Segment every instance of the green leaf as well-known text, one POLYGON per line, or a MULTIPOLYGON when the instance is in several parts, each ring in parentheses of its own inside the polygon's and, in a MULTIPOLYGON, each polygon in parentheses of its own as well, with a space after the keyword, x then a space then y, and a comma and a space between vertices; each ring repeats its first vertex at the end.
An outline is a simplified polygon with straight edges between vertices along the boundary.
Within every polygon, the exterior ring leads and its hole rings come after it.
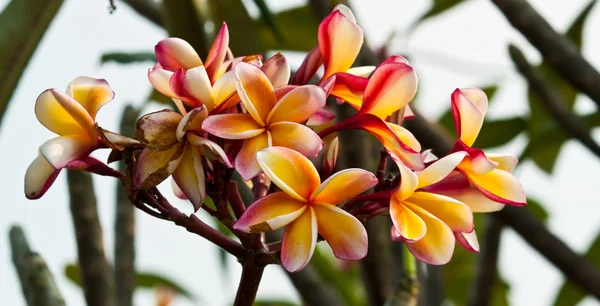
POLYGON ((0 57, 0 100, 0 124, 10 101, 14 91, 18 84, 23 72, 46 30, 63 3, 63 0, 12 0, 0 14, 0 57))
POLYGON ((531 198, 527 198, 527 204, 525 207, 526 211, 527 210, 531 213, 537 218, 544 223, 546 223, 549 217, 549 214, 542 204, 536 200, 531 198))
MULTIPOLYGON (((247 55, 261 53, 267 50, 262 45, 261 37, 264 33, 259 31, 261 25, 250 16, 241 0, 208 0, 214 24, 219 25, 226 21, 229 30, 230 40, 229 45, 234 55, 247 55)), ((270 29, 263 25, 263 27, 267 34, 273 36, 273 34, 270 29)))
MULTIPOLYGON (((530 141, 525 150, 523 156, 531 158, 538 167, 549 174, 553 171, 555 163, 564 142, 553 142, 551 145, 546 143, 549 138, 544 138, 543 132, 550 125, 561 134, 559 138, 568 138, 560 128, 555 124, 553 119, 547 114, 542 103, 530 88, 528 95, 531 116, 528 121, 528 130, 530 141)), ((548 84, 557 90, 569 108, 573 107, 578 92, 567 82, 544 60, 538 67, 548 84)), ((566 37, 579 49, 581 49, 583 28, 588 17, 596 2, 595 0, 587 5, 573 22, 565 34, 566 37)))
POLYGON ((300 306, 297 304, 292 302, 281 300, 256 300, 253 304, 253 306, 300 306))
POLYGON ((254 0, 254 2, 258 7, 261 14, 261 19, 264 24, 268 27, 276 38, 280 41, 282 40, 282 35, 279 30, 278 23, 275 18, 273 14, 264 0, 254 0))
MULTIPOLYGON (((196 298, 189 291, 185 289, 180 285, 173 281, 165 277, 158 274, 145 272, 138 272, 136 278, 136 288, 141 289, 153 289, 158 286, 167 287, 173 290, 179 294, 191 300, 195 300, 196 298)), ((81 279, 79 266, 75 264, 69 264, 65 266, 64 271, 65 276, 71 281, 78 286, 81 287, 81 279)))
POLYGON ((159 103, 160 104, 168 105, 169 107, 173 107, 173 100, 170 98, 157 91, 156 89, 152 89, 152 90, 146 99, 147 102, 151 102, 150 101, 159 103))
MULTIPOLYGON (((578 304, 582 300, 586 297, 587 293, 581 289, 571 282, 566 281, 562 286, 558 293, 553 306, 570 306, 578 304)), ((588 249, 585 256, 593 263, 598 266, 600 266, 600 233, 599 233, 588 249)))
POLYGON ((527 123, 522 117, 512 117, 512 118, 493 120, 485 121, 479 134, 474 144, 474 147, 482 149, 501 146, 509 142, 521 133, 526 130, 527 123))
POLYGON ((279 50, 310 51, 313 47, 317 45, 317 36, 319 21, 314 14, 309 6, 303 6, 283 11, 275 14, 275 18, 282 36, 279 40, 265 28, 263 28, 261 37, 263 41, 264 48, 270 50, 279 50))
POLYGON ((414 25, 417 25, 427 19, 436 16, 449 10, 459 4, 465 1, 463 0, 433 0, 430 8, 420 17, 415 21, 414 25))
POLYGON ((107 52, 102 55, 100 60, 101 64, 105 64, 109 62, 113 62, 121 64, 128 64, 144 62, 156 62, 156 59, 154 53, 148 52, 107 52))

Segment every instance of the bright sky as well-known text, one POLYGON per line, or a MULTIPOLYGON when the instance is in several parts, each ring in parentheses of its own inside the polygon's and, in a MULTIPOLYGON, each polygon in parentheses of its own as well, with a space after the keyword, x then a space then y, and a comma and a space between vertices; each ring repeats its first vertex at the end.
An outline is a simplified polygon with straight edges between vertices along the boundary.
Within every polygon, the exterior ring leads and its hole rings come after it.
MULTIPOLYGON (((27 201, 23 194, 23 178, 26 168, 36 155, 37 147, 54 135, 38 123, 33 113, 34 102, 40 92, 51 87, 62 89, 76 76, 83 75, 107 79, 116 93, 116 99, 100 111, 98 120, 105 128, 116 130, 121 111, 127 103, 140 104, 151 89, 145 74, 149 64, 124 66, 99 64, 99 58, 105 51, 149 51, 166 33, 137 16, 127 7, 117 1, 118 10, 112 16, 107 12, 108 1, 81 1, 67 0, 47 33, 24 74, 0 130, 0 145, 5 165, 0 184, 3 212, 0 217, 0 292, 4 305, 25 305, 10 257, 7 234, 10 225, 19 224, 23 226, 34 250, 39 251, 47 261, 69 305, 84 305, 82 292, 63 276, 63 267, 76 259, 75 241, 69 212, 65 176, 61 175, 50 191, 39 201, 27 201)), ((539 60, 539 56, 518 33, 514 31, 490 1, 471 0, 449 13, 425 23, 408 37, 402 33, 412 21, 428 7, 430 1, 378 0, 374 1, 353 1, 355 12, 371 44, 379 45, 395 30, 398 37, 392 46, 392 51, 408 54, 420 77, 419 108, 429 118, 435 119, 449 106, 449 95, 457 87, 483 86, 492 83, 499 83, 501 87, 495 102, 489 112, 489 117, 495 118, 527 113, 526 88, 523 81, 514 71, 506 50, 509 42, 524 48, 531 60, 539 60)), ((238 265, 231 259, 228 272, 221 272, 216 248, 182 229, 138 212, 136 216, 136 265, 139 270, 157 272, 175 279, 202 298, 201 305, 227 305, 232 301, 240 272, 238 265)), ((547 176, 530 163, 525 164, 516 172, 529 194, 540 200, 550 212, 549 228, 577 251, 583 252, 598 233, 600 221, 596 199, 600 198, 597 176, 600 171, 600 162, 578 143, 568 142, 561 153, 553 176, 547 176)), ((500 268, 511 285, 511 305, 547 305, 552 303, 556 291, 563 282, 561 274, 509 229, 502 238, 500 268)), ((536 0, 531 2, 554 27, 562 31, 589 1, 585 0, 536 0)), ((97 177, 95 181, 107 255, 112 258, 115 180, 97 177)), ((279 267, 268 267, 259 291, 259 297, 280 297, 298 301, 298 297, 279 267)), ((600 67, 600 42, 591 34, 600 32, 600 12, 596 6, 585 28, 583 52, 593 65, 600 67)), ((524 144, 524 139, 517 139, 500 151, 517 155, 524 144)), ((591 112, 595 108, 587 98, 579 97, 577 111, 591 112)), ((151 305, 152 293, 136 293, 136 305, 151 305)), ((275 9, 293 6, 303 1, 272 1, 268 4, 275 9)), ((599 305, 596 301, 587 298, 584 305, 599 305)), ((191 305, 186 300, 178 299, 176 305, 191 305)), ((0 6, 4 6, 9 0, 0 0, 0 6)))

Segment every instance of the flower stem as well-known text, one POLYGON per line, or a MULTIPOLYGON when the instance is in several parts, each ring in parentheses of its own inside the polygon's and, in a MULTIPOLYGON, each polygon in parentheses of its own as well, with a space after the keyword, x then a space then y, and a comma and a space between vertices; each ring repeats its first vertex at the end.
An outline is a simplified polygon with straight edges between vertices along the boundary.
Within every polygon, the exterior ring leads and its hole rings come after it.
POLYGON ((242 266, 242 273, 236 296, 233 306, 252 306, 256 297, 256 295, 264 270, 264 266, 256 264, 254 261, 254 256, 249 256, 245 261, 242 266))

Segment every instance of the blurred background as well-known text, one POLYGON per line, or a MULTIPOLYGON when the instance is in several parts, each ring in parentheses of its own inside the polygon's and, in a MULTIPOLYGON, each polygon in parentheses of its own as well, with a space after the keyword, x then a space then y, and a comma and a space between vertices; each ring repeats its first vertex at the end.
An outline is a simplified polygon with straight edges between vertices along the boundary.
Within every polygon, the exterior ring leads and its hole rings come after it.
MULTIPOLYGON (((235 55, 282 51, 289 59, 293 69, 298 67, 305 53, 316 44, 319 16, 314 9, 317 1, 289 0, 242 1, 228 0, 170 1, 169 17, 160 19, 143 8, 159 7, 159 3, 148 0, 115 1, 112 14, 108 0, 0 0, 0 63, 0 112, 0 145, 2 161, 0 231, 0 293, 3 305, 26 305, 11 258, 8 234, 11 225, 22 225, 32 249, 42 254, 68 305, 85 305, 83 293, 76 281, 77 252, 65 172, 42 199, 30 202, 23 195, 23 176, 39 145, 54 136, 38 122, 33 112, 35 98, 45 89, 55 87, 63 90, 70 81, 80 75, 106 79, 116 93, 115 99, 101 110, 97 120, 106 129, 117 131, 125 105, 131 105, 145 112, 166 108, 157 95, 153 95, 145 73, 154 64, 153 47, 161 39, 170 35, 185 36, 212 43, 213 31, 223 20, 228 23, 232 39, 230 46, 235 55), (183 3, 197 4, 197 20, 205 20, 203 27, 189 28, 189 18, 177 15, 183 3)), ((491 152, 509 153, 520 157, 521 163, 514 173, 524 185, 529 197, 527 211, 570 248, 596 265, 600 264, 600 207, 599 160, 592 150, 548 113, 517 70, 508 52, 509 43, 518 47, 545 78, 548 86, 560 94, 559 99, 593 139, 600 140, 597 106, 585 94, 579 93, 545 63, 540 53, 508 21, 492 0, 459 1, 357 0, 349 2, 365 34, 366 42, 377 57, 399 54, 408 58, 419 76, 419 92, 412 105, 427 119, 454 133, 449 119, 450 93, 456 88, 483 87, 491 98, 487 121, 477 145, 491 152)), ((233 258, 225 256, 215 246, 171 224, 135 211, 135 267, 139 273, 134 305, 157 305, 158 287, 176 290, 171 305, 231 305, 241 270, 233 258)), ((567 282, 565 275, 509 226, 503 226, 499 243, 498 276, 493 286, 491 305, 600 305, 596 300, 567 282)), ((600 67, 600 7, 590 0, 529 0, 530 5, 558 32, 566 35, 593 67, 600 67)), ((455 256, 449 265, 440 269, 425 269, 431 279, 437 278, 444 291, 436 301, 422 304, 466 305, 476 279, 478 261, 483 254, 471 254, 457 248, 455 256)), ((329 250, 322 248, 316 262, 324 284, 338 290, 346 304, 364 305, 364 292, 356 268, 333 260, 329 250)), ((114 236, 116 183, 114 179, 95 176, 94 181, 106 256, 110 262, 114 259, 114 236)), ((268 266, 258 292, 258 300, 267 305, 299 305, 303 299, 279 266, 268 266)), ((170 200, 189 213, 190 207, 167 192, 170 200)), ((485 221, 476 227, 481 241, 485 240, 485 221)), ((210 217, 200 212, 200 218, 214 225, 210 217)), ((429 281, 421 290, 436 286, 429 281)), ((168 181, 163 188, 170 189, 168 181)))

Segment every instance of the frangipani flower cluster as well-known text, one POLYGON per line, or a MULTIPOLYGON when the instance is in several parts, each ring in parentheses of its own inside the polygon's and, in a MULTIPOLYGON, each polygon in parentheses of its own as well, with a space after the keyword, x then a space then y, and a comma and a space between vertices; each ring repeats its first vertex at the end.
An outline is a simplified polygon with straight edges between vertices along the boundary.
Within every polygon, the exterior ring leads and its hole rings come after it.
POLYGON ((352 67, 363 44, 363 33, 349 8, 340 4, 319 26, 317 45, 307 56, 290 81, 291 69, 284 55, 279 53, 265 60, 260 55, 232 56, 227 26, 223 24, 205 61, 186 41, 176 38, 163 39, 155 48, 157 64, 148 71, 148 78, 154 89, 174 100, 174 110, 168 109, 143 115, 137 122, 136 139, 127 138, 99 127, 95 120, 96 111, 115 96, 106 81, 83 77, 76 78, 64 93, 55 89, 44 91, 36 102, 35 111, 40 123, 60 136, 42 145, 25 178, 25 193, 28 198, 39 198, 46 192, 63 167, 119 177, 127 187, 132 203, 151 214, 163 218, 173 211, 160 202, 156 186, 171 176, 176 195, 189 200, 195 210, 203 208, 221 221, 238 235, 244 247, 266 252, 279 252, 281 263, 288 271, 295 272, 307 265, 321 236, 340 259, 359 260, 367 254, 368 239, 363 223, 375 215, 389 215, 392 221, 391 240, 403 242, 415 257, 430 264, 445 264, 451 259, 456 242, 470 251, 478 251, 472 212, 489 212, 502 209, 503 205, 526 205, 525 194, 520 183, 511 173, 517 162, 515 157, 486 153, 472 146, 482 126, 487 107, 487 98, 480 89, 458 89, 451 94, 451 104, 458 138, 452 152, 439 159, 423 149, 418 140, 400 124, 413 116, 408 105, 416 94, 418 79, 414 69, 404 57, 392 56, 376 67, 352 67), (355 150, 329 136, 324 149, 324 138, 338 131, 362 129, 376 138, 385 152, 384 159, 391 158, 396 166, 393 183, 364 169, 350 168, 334 173, 338 151, 355 150), (248 207, 228 208, 238 191, 233 187, 246 188, 246 184, 229 184, 235 170, 254 189, 255 199, 248 207), (282 243, 275 249, 259 240, 258 244, 246 243, 244 234, 255 235, 285 227, 282 243), (357 110, 354 115, 339 122, 325 108, 329 96, 341 103, 348 103, 357 110), (127 173, 120 173, 90 156, 93 150, 112 149, 109 161, 124 159, 129 167, 127 173), (316 167, 309 158, 317 159, 322 152, 322 167, 316 167), (215 209, 203 205, 209 196, 215 202, 215 209), (308 84, 322 67, 315 84, 308 84), (315 124, 323 124, 328 127, 315 131, 315 124), (378 192, 368 193, 373 186, 378 192))

